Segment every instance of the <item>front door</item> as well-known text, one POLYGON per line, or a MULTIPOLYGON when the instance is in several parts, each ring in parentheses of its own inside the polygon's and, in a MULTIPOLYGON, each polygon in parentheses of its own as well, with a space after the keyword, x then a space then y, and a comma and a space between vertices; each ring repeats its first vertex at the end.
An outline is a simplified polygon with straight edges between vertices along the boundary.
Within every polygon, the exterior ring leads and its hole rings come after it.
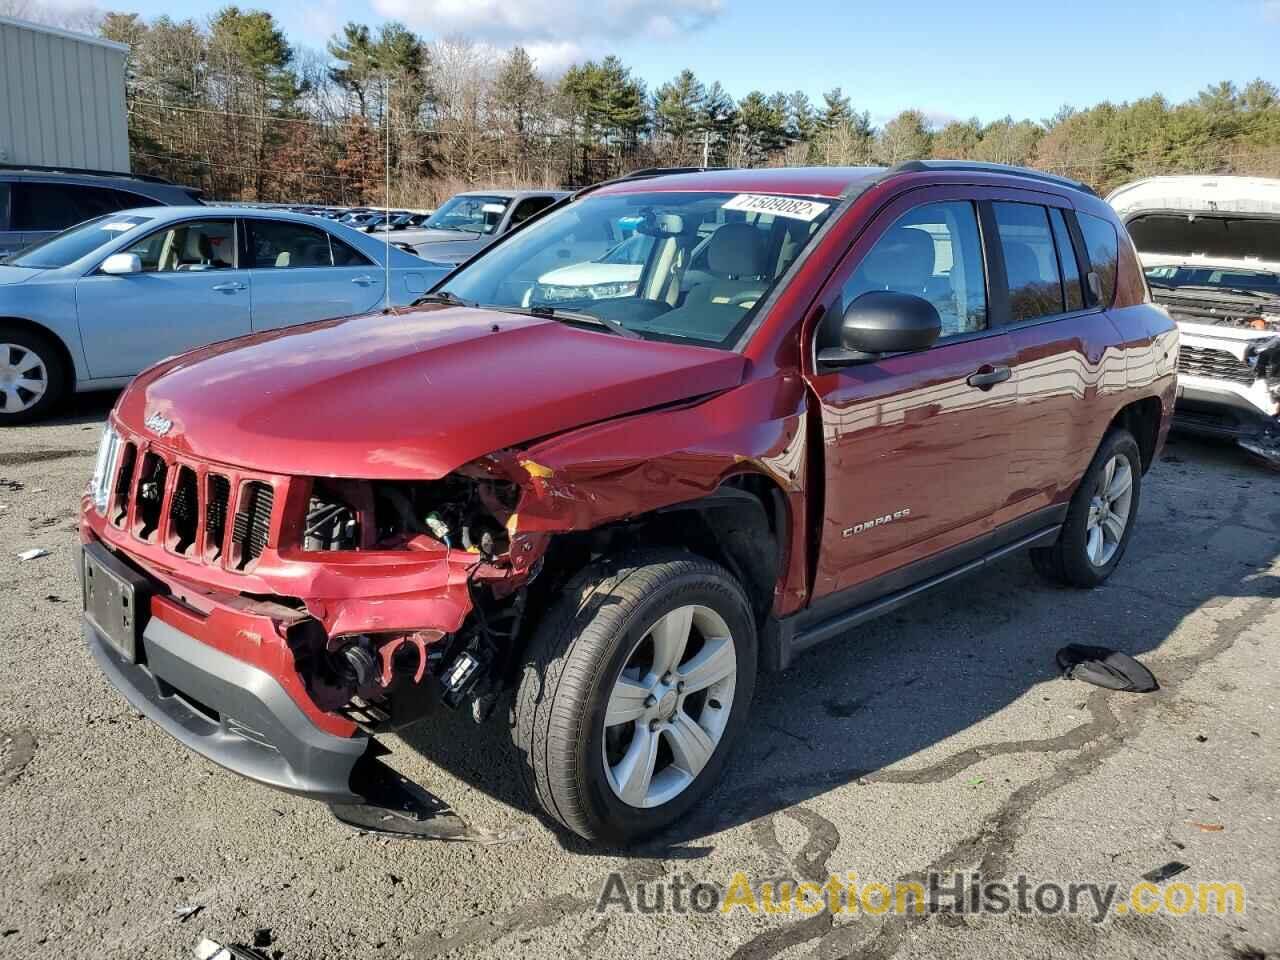
POLYGON ((857 586, 911 562, 927 558, 993 528, 1008 493, 1007 462, 1012 442, 1006 420, 1016 406, 1017 392, 1012 370, 1016 350, 1008 334, 992 324, 977 203, 960 188, 939 188, 908 194, 886 208, 856 244, 821 296, 825 319, 816 334, 821 347, 838 335, 839 320, 848 304, 866 291, 889 290, 921 296, 938 308, 943 333, 932 349, 824 371, 810 353, 810 385, 820 404, 825 463, 824 512, 814 593, 815 599, 857 586))
POLYGON ((132 376, 157 361, 211 343, 250 333, 250 272, 239 268, 235 219, 208 219, 178 222, 159 229, 121 252, 138 255, 143 272, 113 276, 93 271, 78 281, 76 293, 78 316, 88 366, 93 379, 132 376))

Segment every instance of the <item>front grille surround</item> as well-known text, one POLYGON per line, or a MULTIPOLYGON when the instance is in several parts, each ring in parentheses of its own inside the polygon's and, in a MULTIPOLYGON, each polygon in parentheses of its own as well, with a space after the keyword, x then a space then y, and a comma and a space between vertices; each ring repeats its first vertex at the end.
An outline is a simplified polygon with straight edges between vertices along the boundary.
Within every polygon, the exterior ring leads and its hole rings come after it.
POLYGON ((284 501, 287 478, 248 474, 174 454, 137 438, 128 440, 111 483, 112 496, 108 514, 109 522, 136 540, 163 548, 166 552, 196 564, 220 568, 233 573, 250 573, 266 551, 275 544, 279 521, 275 508, 284 501))
POLYGON ((1256 373, 1247 363, 1226 350, 1188 346, 1184 344, 1179 348, 1178 373, 1222 380, 1251 387, 1258 378, 1256 373))

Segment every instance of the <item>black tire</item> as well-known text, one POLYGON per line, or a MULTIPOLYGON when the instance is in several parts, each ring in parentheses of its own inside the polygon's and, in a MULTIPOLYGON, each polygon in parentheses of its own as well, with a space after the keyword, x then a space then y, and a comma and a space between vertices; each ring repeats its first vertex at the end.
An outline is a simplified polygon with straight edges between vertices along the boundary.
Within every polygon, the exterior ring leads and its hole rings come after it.
POLYGON ((733 744, 745 725, 756 678, 758 637, 750 605, 737 580, 720 565, 686 552, 665 550, 638 552, 586 568, 571 580, 533 635, 513 709, 512 734, 529 797, 560 825, 589 840, 626 844, 656 833, 678 820, 716 784, 733 744), (624 803, 609 782, 605 764, 604 709, 622 668, 652 627, 666 613, 686 605, 703 605, 718 614, 732 634, 737 670, 732 705, 720 739, 705 766, 677 796, 661 805, 645 808, 624 803))
MULTIPOLYGON (((27 409, 14 411, 7 409, 7 398, 0 391, 0 427, 30 422, 47 416, 63 401, 70 385, 70 373, 60 351, 50 337, 19 327, 0 324, 0 344, 13 344, 38 356, 42 365, 45 391, 38 401, 27 409)), ((0 366, 8 366, 9 356, 2 356, 0 360, 0 366)))
POLYGON ((1142 474, 1141 457, 1138 445, 1132 434, 1118 427, 1107 434, 1086 471, 1071 501, 1059 540, 1051 547, 1030 550, 1031 562, 1038 573, 1053 582, 1084 588, 1096 587, 1105 581, 1120 563, 1132 534, 1140 500, 1142 474), (1116 455, 1128 460, 1132 478, 1132 490, 1124 530, 1112 555, 1102 564, 1095 564, 1088 551, 1089 520, 1092 501, 1099 488, 1106 467, 1116 455))

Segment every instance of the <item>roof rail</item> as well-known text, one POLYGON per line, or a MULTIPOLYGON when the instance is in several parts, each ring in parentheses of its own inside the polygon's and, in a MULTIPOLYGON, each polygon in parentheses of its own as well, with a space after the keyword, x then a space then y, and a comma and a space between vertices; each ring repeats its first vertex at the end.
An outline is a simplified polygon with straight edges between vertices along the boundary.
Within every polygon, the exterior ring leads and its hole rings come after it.
POLYGON ((23 171, 37 173, 49 173, 109 177, 134 180, 142 182, 175 185, 173 181, 156 175, 138 174, 129 172, 59 166, 50 166, 20 163, 18 164, 0 163, 0 170, 11 171, 23 171))
POLYGON ((888 174, 935 171, 1002 173, 1041 181, 1077 190, 1096 197, 1098 194, 1088 185, 1078 181, 1030 168, 989 162, 960 160, 911 160, 892 166, 888 174))
POLYGON ((673 175, 732 170, 737 168, 727 167, 695 166, 672 166, 668 167, 657 167, 643 168, 628 172, 615 179, 623 180, 649 178, 673 175))

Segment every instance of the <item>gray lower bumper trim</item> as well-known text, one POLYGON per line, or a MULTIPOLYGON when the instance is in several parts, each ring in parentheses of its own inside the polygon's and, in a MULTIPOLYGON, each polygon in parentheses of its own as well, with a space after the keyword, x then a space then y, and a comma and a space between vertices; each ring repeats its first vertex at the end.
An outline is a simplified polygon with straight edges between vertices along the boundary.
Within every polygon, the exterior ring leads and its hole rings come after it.
POLYGON ((141 664, 128 663, 86 622, 83 627, 89 647, 107 677, 137 709, 191 749, 238 774, 275 788, 329 802, 361 802, 350 783, 352 770, 368 748, 370 738, 363 735, 347 738, 331 735, 316 727, 274 678, 267 673, 200 642, 165 623, 152 618, 143 633, 141 664))

